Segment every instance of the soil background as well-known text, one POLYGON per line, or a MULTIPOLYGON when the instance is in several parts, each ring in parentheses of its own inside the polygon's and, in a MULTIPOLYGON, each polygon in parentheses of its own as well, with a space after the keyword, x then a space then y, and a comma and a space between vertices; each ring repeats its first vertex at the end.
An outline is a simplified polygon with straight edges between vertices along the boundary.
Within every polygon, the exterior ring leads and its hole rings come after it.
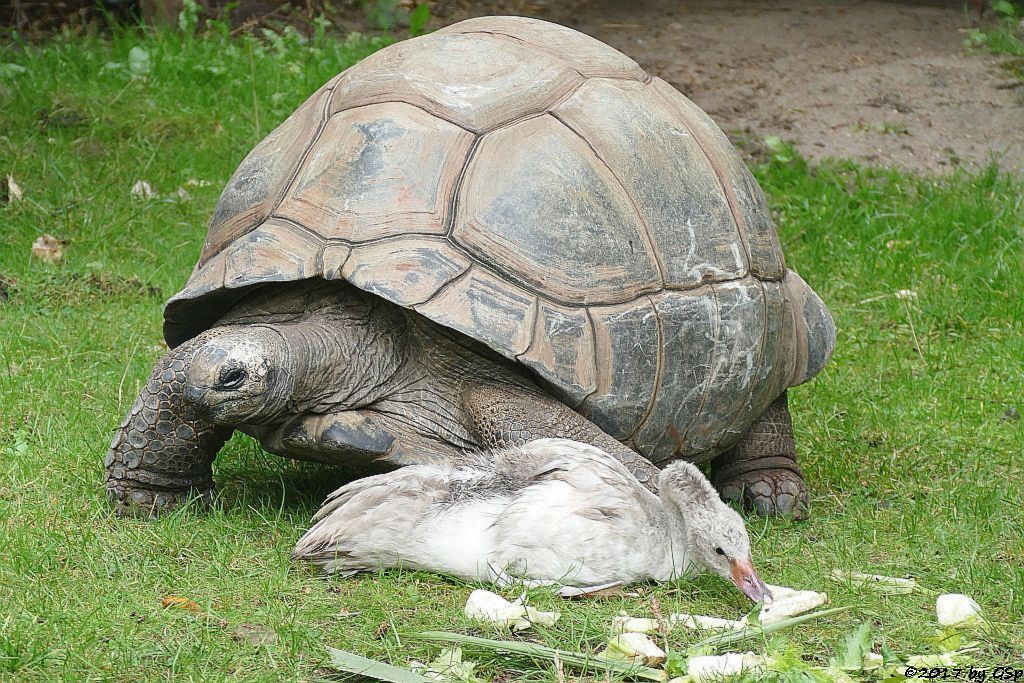
MULTIPOLYGON (((969 30, 979 22, 979 0, 904 0, 891 2, 843 0, 335 0, 236 0, 197 0, 213 16, 232 5, 229 15, 237 30, 279 29, 289 22, 308 32, 314 15, 326 11, 338 31, 380 32, 371 18, 374 8, 389 7, 408 18, 409 8, 426 1, 431 10, 430 29, 475 16, 505 14, 533 16, 570 26, 612 45, 676 87, 708 112, 750 159, 765 155, 764 137, 775 136, 793 144, 811 162, 830 157, 924 173, 946 173, 960 166, 976 169, 994 162, 1004 170, 1021 173, 1024 167, 1024 62, 1018 57, 1014 69, 1005 68, 1012 58, 964 48, 969 30)), ((21 30, 38 25, 44 34, 97 19, 96 0, 12 0, 0 0, 0 25, 10 24, 21 30)), ((108 12, 123 22, 139 21, 137 14, 174 24, 182 0, 102 0, 108 12)), ((399 21, 390 33, 398 39, 408 34, 399 21)))
POLYGON ((492 13, 529 15, 566 24, 616 47, 653 74, 668 81, 702 107, 750 156, 758 156, 760 140, 771 134, 792 143, 801 154, 813 161, 833 157, 927 173, 945 173, 960 165, 977 168, 994 161, 1005 170, 1020 172, 1024 167, 1024 85, 1001 65, 1009 58, 965 50, 964 41, 977 16, 962 2, 827 2, 803 0, 748 2, 673 2, 665 0, 592 0, 576 2, 466 2, 431 23, 438 26, 469 17, 492 13))

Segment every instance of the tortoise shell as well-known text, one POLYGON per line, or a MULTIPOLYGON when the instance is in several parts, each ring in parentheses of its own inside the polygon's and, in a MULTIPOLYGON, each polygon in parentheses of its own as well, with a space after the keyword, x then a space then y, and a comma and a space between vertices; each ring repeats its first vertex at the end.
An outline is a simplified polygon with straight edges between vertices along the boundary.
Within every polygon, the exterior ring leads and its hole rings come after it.
POLYGON ((543 21, 514 17, 473 18, 378 51, 325 84, 242 161, 219 200, 198 264, 185 287, 165 308, 165 337, 172 347, 205 330, 252 286, 310 278, 341 279, 484 343, 535 372, 559 398, 656 463, 676 455, 713 454, 738 439, 757 415, 788 386, 807 380, 828 360, 834 339, 833 323, 818 297, 786 266, 763 193, 721 130, 687 98, 619 52, 579 32, 543 21))

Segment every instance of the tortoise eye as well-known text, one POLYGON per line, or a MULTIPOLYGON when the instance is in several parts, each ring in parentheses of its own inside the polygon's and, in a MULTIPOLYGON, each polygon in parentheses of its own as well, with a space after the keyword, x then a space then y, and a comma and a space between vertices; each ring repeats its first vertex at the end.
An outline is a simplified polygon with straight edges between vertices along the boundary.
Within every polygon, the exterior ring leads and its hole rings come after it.
POLYGON ((236 367, 222 371, 219 380, 219 387, 223 389, 232 389, 236 388, 242 384, 246 378, 247 374, 244 368, 236 367))
POLYGON ((716 547, 715 550, 716 554, 724 556, 725 555, 725 551, 720 547, 716 547))

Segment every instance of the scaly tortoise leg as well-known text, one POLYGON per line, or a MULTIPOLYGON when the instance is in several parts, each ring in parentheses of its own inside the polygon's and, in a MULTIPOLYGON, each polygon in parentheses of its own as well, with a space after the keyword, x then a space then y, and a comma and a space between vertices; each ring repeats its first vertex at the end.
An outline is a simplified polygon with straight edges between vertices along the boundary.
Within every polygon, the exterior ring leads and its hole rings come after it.
POLYGON ((187 367, 196 349, 215 334, 214 329, 170 351, 158 361, 151 375, 113 439, 105 461, 107 495, 115 504, 118 515, 138 514, 149 515, 176 507, 193 495, 206 502, 212 501, 214 488, 211 464, 216 454, 233 432, 231 428, 219 427, 204 419, 183 398, 187 367))
POLYGON ((419 463, 429 459, 429 449, 419 449, 395 436, 396 430, 387 417, 370 410, 351 410, 337 413, 300 415, 282 426, 265 432, 253 433, 268 451, 290 458, 296 458, 326 463, 339 468, 351 474, 363 476, 410 464, 419 463))
POLYGON ((474 428, 485 447, 498 448, 523 444, 540 438, 566 438, 601 448, 623 463, 636 478, 649 489, 657 493, 659 468, 603 431, 599 427, 557 400, 542 394, 509 387, 484 385, 469 388, 464 393, 463 404, 473 421, 474 428))
POLYGON ((797 519, 806 518, 809 507, 809 493, 801 470, 797 462, 792 423, 787 404, 787 396, 785 392, 755 420, 747 434, 731 449, 717 456, 711 463, 712 481, 724 499, 742 502, 744 508, 753 510, 761 515, 791 515, 797 519))

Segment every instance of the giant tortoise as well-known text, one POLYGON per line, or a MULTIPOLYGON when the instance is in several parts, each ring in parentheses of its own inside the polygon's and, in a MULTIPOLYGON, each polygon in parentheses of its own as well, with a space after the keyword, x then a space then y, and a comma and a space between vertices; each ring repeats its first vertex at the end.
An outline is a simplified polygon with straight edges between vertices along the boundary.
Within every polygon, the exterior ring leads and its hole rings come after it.
POLYGON ((795 272, 787 270, 763 193, 720 129, 687 98, 609 46, 568 28, 525 17, 473 18, 381 50, 329 81, 248 154, 229 181, 217 205, 199 261, 185 287, 166 304, 164 334, 169 345, 115 437, 106 460, 106 489, 122 512, 168 509, 190 496, 212 497, 212 459, 235 428, 253 436, 271 453, 334 464, 358 475, 546 437, 566 437, 601 447, 616 456, 645 484, 654 487, 658 467, 677 457, 710 465, 718 491, 764 513, 804 513, 808 495, 796 457, 786 389, 811 379, 829 359, 836 339, 833 321, 821 300, 795 272))

